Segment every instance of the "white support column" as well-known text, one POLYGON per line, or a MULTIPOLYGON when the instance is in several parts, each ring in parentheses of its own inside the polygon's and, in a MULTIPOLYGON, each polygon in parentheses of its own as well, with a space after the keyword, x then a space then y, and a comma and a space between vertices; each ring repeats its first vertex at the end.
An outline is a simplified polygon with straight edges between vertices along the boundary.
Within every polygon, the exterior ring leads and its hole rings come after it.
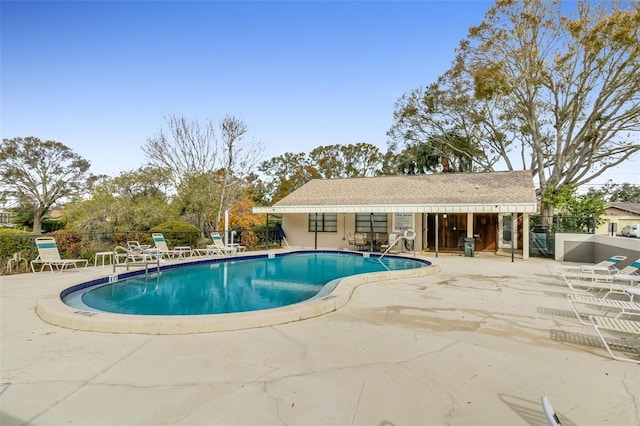
POLYGON ((468 238, 472 238, 474 233, 473 222, 474 224, 473 217, 473 213, 469 212, 468 214, 467 212, 467 233, 466 237, 468 238))
POLYGON ((228 246, 229 241, 228 240, 229 212, 228 210, 225 210, 224 221, 224 240, 225 246, 228 246))
POLYGON ((529 219, 530 213, 523 213, 522 217, 523 243, 523 259, 529 259, 529 245, 530 243, 529 238, 530 234, 529 219))

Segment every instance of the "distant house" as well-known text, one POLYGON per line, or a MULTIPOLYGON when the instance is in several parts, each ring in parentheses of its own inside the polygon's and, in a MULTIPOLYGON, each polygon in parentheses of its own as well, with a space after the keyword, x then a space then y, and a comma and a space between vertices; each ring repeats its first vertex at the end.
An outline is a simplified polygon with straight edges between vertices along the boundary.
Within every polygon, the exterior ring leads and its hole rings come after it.
POLYGON ((609 202, 605 204, 605 214, 603 218, 605 222, 597 228, 596 234, 611 234, 620 235, 623 228, 628 225, 635 224, 640 224, 640 203, 609 202), (612 224, 614 224, 615 232, 612 229, 612 224))
POLYGON ((368 245, 356 248, 374 250, 392 234, 401 233, 409 229, 415 232, 414 248, 419 251, 462 251, 465 238, 475 238, 475 251, 495 252, 513 246, 521 250, 524 258, 529 258, 529 215, 537 212, 537 202, 531 171, 481 173, 454 173, 338 179, 316 179, 307 183, 270 207, 255 207, 252 212, 271 214, 281 217, 288 244, 293 247, 331 248, 336 249, 354 248, 351 239, 356 232, 365 234, 368 245))
POLYGON ((44 218, 54 221, 59 221, 63 219, 64 215, 63 211, 60 209, 52 209, 46 214, 44 218))
POLYGON ((14 226, 13 221, 15 217, 15 213, 11 211, 2 209, 0 209, 0 228, 13 228, 14 226))

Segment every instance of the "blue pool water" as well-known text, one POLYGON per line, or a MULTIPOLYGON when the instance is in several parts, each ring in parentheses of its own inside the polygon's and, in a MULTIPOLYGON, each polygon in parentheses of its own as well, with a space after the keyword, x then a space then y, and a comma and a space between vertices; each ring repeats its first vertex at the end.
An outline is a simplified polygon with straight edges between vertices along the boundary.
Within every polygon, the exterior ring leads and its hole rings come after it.
POLYGON ((321 252, 286 254, 274 257, 257 257, 202 264, 166 270, 148 277, 144 275, 85 290, 81 295, 81 300, 87 307, 97 310, 125 314, 148 315, 191 315, 225 313, 260 310, 284 306, 304 301, 314 297, 329 283, 337 279, 352 275, 389 270, 411 269, 428 266, 428 262, 389 256, 380 260, 376 257, 367 258, 357 254, 321 252))

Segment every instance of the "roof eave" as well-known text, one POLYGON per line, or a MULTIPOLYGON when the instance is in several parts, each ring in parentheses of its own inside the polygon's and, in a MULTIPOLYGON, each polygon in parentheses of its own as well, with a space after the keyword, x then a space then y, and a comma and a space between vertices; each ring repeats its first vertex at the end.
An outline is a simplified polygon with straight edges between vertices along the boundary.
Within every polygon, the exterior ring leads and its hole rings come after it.
POLYGON ((262 213, 272 214, 277 213, 283 214, 290 213, 537 213, 537 203, 520 203, 500 203, 442 204, 391 205, 346 205, 342 206, 330 205, 275 206, 265 207, 254 207, 252 212, 257 214, 262 213))

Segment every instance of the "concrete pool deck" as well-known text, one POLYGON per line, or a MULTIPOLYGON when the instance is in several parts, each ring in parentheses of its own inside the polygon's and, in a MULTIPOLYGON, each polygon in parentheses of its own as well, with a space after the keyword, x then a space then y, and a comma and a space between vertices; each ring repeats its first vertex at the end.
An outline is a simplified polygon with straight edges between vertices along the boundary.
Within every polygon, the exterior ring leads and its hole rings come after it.
POLYGON ((547 394, 564 425, 640 424, 640 365, 611 359, 601 346, 593 329, 580 324, 567 303, 568 288, 548 275, 547 266, 556 262, 543 259, 523 260, 484 254, 473 258, 423 256, 443 269, 435 275, 369 282, 356 288, 350 300, 335 312, 302 321, 244 330, 178 335, 119 334, 72 330, 46 323, 34 312, 38 301, 55 293, 63 284, 80 282, 109 274, 110 268, 92 267, 60 274, 32 273, 0 277, 1 360, 0 419, 1 425, 163 425, 167 424, 230 425, 546 425, 539 398, 547 394))

